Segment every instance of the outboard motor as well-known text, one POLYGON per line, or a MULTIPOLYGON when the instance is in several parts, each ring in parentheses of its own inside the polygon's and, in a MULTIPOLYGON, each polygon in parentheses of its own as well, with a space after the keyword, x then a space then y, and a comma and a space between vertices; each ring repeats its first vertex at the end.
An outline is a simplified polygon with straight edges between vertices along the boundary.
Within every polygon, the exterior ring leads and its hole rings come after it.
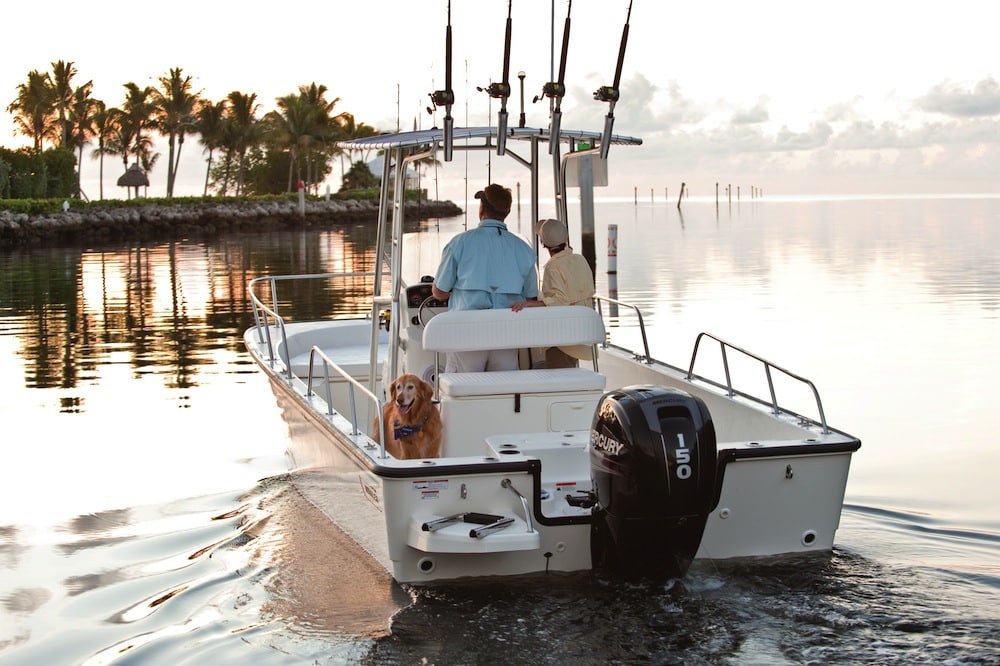
POLYGON ((591 539, 592 560, 594 567, 616 569, 630 576, 636 575, 663 579, 683 576, 698 549, 708 515, 717 503, 717 448, 715 431, 708 409, 702 400, 680 390, 656 386, 633 386, 605 393, 595 413, 590 435, 591 471, 596 500, 591 539))

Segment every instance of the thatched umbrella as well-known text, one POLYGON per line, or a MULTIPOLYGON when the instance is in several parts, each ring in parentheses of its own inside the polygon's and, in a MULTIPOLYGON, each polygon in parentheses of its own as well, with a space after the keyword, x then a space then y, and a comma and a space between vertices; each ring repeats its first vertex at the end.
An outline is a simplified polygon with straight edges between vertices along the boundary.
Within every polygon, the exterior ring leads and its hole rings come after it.
POLYGON ((135 187, 135 197, 138 198, 138 188, 141 186, 149 187, 149 181, 145 172, 140 168, 138 164, 132 164, 126 171, 117 181, 117 186, 131 187, 135 187))

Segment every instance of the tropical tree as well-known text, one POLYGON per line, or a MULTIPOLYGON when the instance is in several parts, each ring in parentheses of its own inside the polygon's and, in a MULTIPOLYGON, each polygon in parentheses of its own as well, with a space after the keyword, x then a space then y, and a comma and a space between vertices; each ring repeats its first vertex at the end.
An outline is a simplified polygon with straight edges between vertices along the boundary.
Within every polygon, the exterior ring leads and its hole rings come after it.
POLYGON ((364 161, 358 160, 352 164, 350 168, 342 177, 341 191, 367 189, 377 187, 379 183, 378 177, 374 175, 364 161))
POLYGON ((72 147, 77 150, 76 169, 76 187, 78 196, 86 197, 81 188, 81 178, 83 151, 85 146, 94 136, 94 115, 98 108, 99 101, 92 97, 93 82, 90 81, 74 90, 71 107, 69 107, 68 120, 70 131, 67 147, 72 147))
MULTIPOLYGON (((377 129, 364 123, 358 123, 352 114, 345 112, 338 115, 335 119, 339 126, 343 138, 348 139, 355 139, 378 135, 380 133, 377 129)), ((340 156, 341 172, 342 180, 345 175, 344 164, 344 154, 342 150, 338 148, 335 153, 340 156)), ((369 151, 362 151, 362 161, 368 161, 369 157, 369 151)))
POLYGON ((318 126, 305 148, 307 181, 311 183, 315 193, 320 183, 329 172, 329 159, 340 150, 336 148, 336 142, 345 136, 342 130, 343 114, 333 116, 335 105, 340 101, 339 97, 330 100, 326 99, 327 86, 313 82, 307 86, 299 86, 300 97, 309 105, 316 109, 318 126))
POLYGON ((142 162, 145 157, 149 161, 147 155, 152 149, 152 141, 146 132, 153 124, 151 118, 155 110, 153 99, 155 91, 152 87, 139 88, 134 82, 124 84, 126 91, 126 98, 121 110, 119 121, 122 137, 129 139, 120 145, 123 150, 123 160, 127 169, 129 154, 135 155, 136 163, 142 162))
POLYGON ((107 108, 105 103, 100 100, 95 100, 94 110, 91 117, 92 121, 93 136, 97 138, 97 146, 91 153, 92 159, 99 159, 99 198, 103 200, 103 168, 105 155, 114 155, 118 153, 110 149, 113 138, 117 131, 117 123, 120 112, 117 108, 107 108))
POLYGON ((235 158, 237 162, 236 196, 243 194, 247 166, 247 154, 250 149, 258 146, 261 140, 263 127, 256 115, 259 110, 260 106, 256 101, 256 93, 246 94, 236 91, 232 91, 227 98, 230 114, 225 135, 225 145, 230 154, 228 158, 235 158))
POLYGON ((70 116, 71 108, 74 102, 74 89, 72 83, 73 78, 77 73, 74 63, 61 60, 51 63, 53 72, 50 81, 54 109, 58 118, 58 138, 57 145, 68 149, 71 143, 72 123, 70 116))
POLYGON ((299 86, 297 93, 287 95, 276 100, 278 109, 265 116, 268 132, 269 160, 276 160, 277 153, 288 157, 280 161, 288 163, 286 191, 292 191, 297 181, 305 182, 310 190, 316 193, 320 184, 330 172, 330 159, 341 152, 336 145, 338 140, 348 137, 354 125, 354 117, 347 113, 332 115, 339 98, 327 99, 327 86, 314 83, 299 86))
POLYGON ((172 198, 185 134, 195 132, 195 115, 200 92, 193 92, 192 77, 183 75, 182 68, 170 68, 168 75, 159 77, 160 89, 153 91, 154 109, 154 123, 159 132, 167 136, 168 142, 167 185, 166 196, 172 198))
POLYGON ((106 136, 105 147, 107 154, 120 156, 124 170, 128 168, 129 157, 135 141, 136 131, 135 125, 129 119, 126 113, 119 108, 116 107, 108 110, 112 117, 109 126, 110 134, 106 136))
MULTIPOLYGON (((309 102, 304 96, 292 94, 277 99, 278 111, 273 111, 266 115, 264 119, 268 128, 268 143, 272 149, 283 152, 287 151, 289 155, 286 191, 293 192, 293 183, 303 180, 300 156, 308 155, 314 143, 322 140, 325 129, 320 110, 317 106, 309 102)), ((308 168, 306 179, 311 182, 308 168)))
POLYGON ((16 132, 32 138, 34 150, 37 154, 42 151, 43 141, 51 132, 51 119, 54 108, 54 95, 49 74, 32 69, 26 82, 18 85, 17 97, 7 106, 7 112, 12 114, 16 132))
POLYGON ((199 101, 196 113, 195 127, 200 136, 200 141, 204 147, 203 152, 207 151, 208 155, 205 182, 203 196, 207 196, 214 152, 223 146, 227 120, 226 115, 227 109, 225 100, 214 103, 204 99, 199 101))
MULTIPOLYGON (((217 194, 227 196, 234 161, 237 153, 235 146, 237 142, 235 135, 235 126, 227 109, 227 114, 220 126, 220 147, 222 151, 222 160, 220 164, 212 168, 212 181, 216 184, 217 194)), ((228 98, 226 102, 228 110, 228 98)))
MULTIPOLYGON (((155 153, 150 150, 141 152, 139 160, 139 165, 143 171, 147 173, 151 172, 156 163, 160 159, 161 154, 157 152, 155 153)), ((136 197, 138 197, 138 187, 136 187, 136 197)))
MULTIPOLYGON (((342 139, 354 139, 377 135, 380 133, 377 129, 362 122, 358 123, 352 114, 345 112, 335 117, 335 121, 340 127, 339 134, 342 139)), ((334 154, 340 157, 340 165, 342 185, 342 189, 350 189, 343 185, 343 182, 349 172, 345 172, 345 154, 343 150, 339 148, 335 148, 334 154)), ((371 151, 362 151, 361 163, 368 162, 371 151)), ((351 169, 355 169, 355 164, 351 163, 351 169)))

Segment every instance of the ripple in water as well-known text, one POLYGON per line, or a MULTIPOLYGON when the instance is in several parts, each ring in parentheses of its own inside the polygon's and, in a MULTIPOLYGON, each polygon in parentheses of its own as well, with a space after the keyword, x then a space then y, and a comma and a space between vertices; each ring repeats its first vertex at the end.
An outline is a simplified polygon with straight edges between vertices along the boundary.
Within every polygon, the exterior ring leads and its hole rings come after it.
POLYGON ((152 664, 221 663, 249 659, 256 663, 302 663, 361 660, 376 639, 387 634, 390 617, 411 599, 377 564, 303 500, 285 475, 264 480, 249 494, 202 497, 161 506, 135 508, 80 516, 42 536, 17 527, 0 527, 0 569, 17 570, 19 581, 0 577, 0 663, 33 664, 80 663, 88 665, 132 663, 152 664), (36 578, 46 585, 33 586, 30 581, 36 578))
POLYGON ((778 664, 991 664, 1000 662, 995 606, 980 602, 965 608, 945 596, 961 597, 969 579, 935 570, 885 564, 840 549, 827 556, 735 564, 697 563, 684 580, 661 584, 630 582, 605 573, 542 575, 404 588, 297 493, 287 474, 265 479, 250 493, 207 496, 173 503, 79 516, 51 531, 30 533, 25 527, 0 527, 0 664, 195 664, 251 661, 255 664, 778 664))

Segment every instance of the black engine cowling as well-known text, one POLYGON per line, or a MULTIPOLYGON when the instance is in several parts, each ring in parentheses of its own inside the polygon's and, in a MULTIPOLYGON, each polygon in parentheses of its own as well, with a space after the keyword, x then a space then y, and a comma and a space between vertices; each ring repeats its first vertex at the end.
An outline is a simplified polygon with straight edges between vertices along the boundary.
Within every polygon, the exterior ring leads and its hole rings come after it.
POLYGON ((716 436, 709 411, 702 400, 680 390, 656 386, 633 386, 609 392, 601 398, 590 430, 591 472, 596 499, 591 542, 593 566, 620 570, 625 574, 655 577, 678 577, 685 573, 698 548, 708 515, 718 501, 716 436))

